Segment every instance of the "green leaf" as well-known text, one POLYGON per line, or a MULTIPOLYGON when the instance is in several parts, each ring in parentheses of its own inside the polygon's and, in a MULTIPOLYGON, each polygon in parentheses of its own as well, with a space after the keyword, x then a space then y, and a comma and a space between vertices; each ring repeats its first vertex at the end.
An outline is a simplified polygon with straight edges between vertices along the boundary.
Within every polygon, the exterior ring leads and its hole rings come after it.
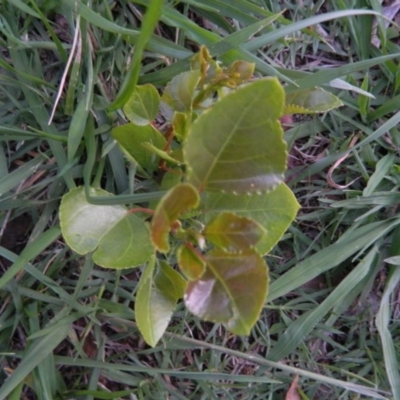
POLYGON ((240 335, 248 335, 251 329, 258 319, 266 298, 268 283, 268 268, 263 259, 255 250, 248 250, 240 254, 227 253, 220 249, 214 249, 207 256, 207 270, 199 280, 189 282, 184 299, 187 307, 192 313, 201 318, 210 321, 223 323, 232 333, 240 335))
POLYGON ((156 260, 152 258, 143 272, 138 285, 138 289, 135 301, 135 317, 137 325, 144 339, 150 346, 154 347, 165 331, 171 318, 176 305, 176 301, 170 297, 165 295, 159 289, 154 286, 153 275, 156 260))
POLYGON ((177 249, 177 261, 180 269, 185 276, 189 280, 197 280, 202 276, 205 271, 206 267, 206 262, 191 248, 187 246, 183 245, 177 249))
POLYGON ((189 131, 191 120, 191 114, 187 113, 175 112, 173 116, 172 123, 174 134, 181 142, 185 139, 189 131))
POLYGON ((136 86, 135 90, 123 108, 124 113, 131 122, 137 125, 147 125, 156 118, 159 110, 160 98, 157 90, 152 84, 146 84, 141 86, 136 86))
POLYGON ((168 234, 174 223, 180 215, 193 208, 197 208, 199 201, 199 196, 196 190, 191 184, 181 183, 174 187, 162 198, 157 207, 151 223, 151 236, 154 244, 158 251, 163 252, 168 252, 170 247, 169 245, 168 234))
MULTIPOLYGON (((72 190, 63 197, 60 208, 60 223, 63 236, 68 245, 76 252, 81 255, 94 251, 93 259, 98 265, 108 268, 126 268, 138 266, 149 260, 154 251, 150 238, 150 233, 148 224, 134 215, 129 213, 125 207, 118 205, 99 206, 88 203, 86 199, 84 188, 80 187, 72 190)), ((112 196, 111 194, 101 189, 90 188, 91 196, 112 196)))
POLYGON ((205 228, 204 234, 207 239, 215 245, 225 251, 234 253, 249 249, 259 242, 264 234, 264 229, 257 223, 253 220, 245 217, 242 217, 230 212, 224 212, 217 215, 205 228))
POLYGON ((321 88, 310 88, 312 89, 300 90, 286 95, 286 104, 283 112, 285 115, 292 114, 306 114, 323 113, 344 105, 337 97, 321 88))
POLYGON ((209 222, 216 214, 225 211, 231 211, 238 215, 249 218, 257 222, 264 230, 264 234, 260 241, 255 248, 262 254, 268 253, 279 240, 294 219, 300 206, 292 192, 285 183, 281 183, 277 188, 272 191, 258 196, 236 195, 224 193, 207 193, 204 209, 212 210, 205 215, 209 222))
POLYGON ((131 123, 116 127, 112 131, 112 135, 125 152, 145 170, 152 172, 158 166, 157 161, 157 157, 153 151, 142 146, 143 143, 151 143, 156 148, 162 150, 164 149, 167 143, 165 139, 161 133, 151 125, 139 126, 131 123))
POLYGON ((175 77, 168 83, 162 96, 161 100, 174 110, 174 111, 183 112, 191 111, 195 90, 200 80, 200 71, 188 71, 180 74, 175 77))
MULTIPOLYGON (((162 180, 160 184, 160 191, 165 191, 165 192, 169 190, 181 182, 182 176, 181 170, 177 168, 178 169, 172 169, 168 171, 163 175, 162 180)), ((153 209, 155 209, 157 205, 160 199, 161 198, 150 201, 149 204, 148 208, 153 209)))
MULTIPOLYGON (((107 231, 124 217, 127 211, 125 207, 119 205, 107 206, 97 206, 89 204, 86 199, 85 192, 83 187, 79 187, 72 190, 63 196, 60 207, 60 223, 63 236, 68 245, 77 253, 83 255, 94 250, 98 247, 99 243, 107 231)), ((113 195, 101 189, 97 189, 91 188, 89 193, 93 196, 111 196, 113 195)))
POLYGON ((279 120, 283 110, 284 102, 284 91, 277 78, 265 78, 242 87, 225 96, 210 109, 201 114, 193 124, 190 132, 184 144, 184 152, 185 160, 188 166, 188 181, 197 187, 209 191, 218 191, 235 192, 240 194, 251 193, 258 193, 272 189, 282 181, 286 165, 286 145, 283 139, 283 133, 279 120))
POLYGON ((174 154, 171 152, 169 153, 165 151, 160 149, 152 144, 153 143, 145 142, 141 144, 143 148, 144 148, 155 155, 164 160, 173 164, 180 165, 183 163, 182 160, 178 159, 179 158, 174 158, 174 154))
POLYGON ((117 223, 105 234, 100 242, 97 250, 93 255, 93 261, 97 264, 104 267, 120 269, 134 267, 143 264, 148 261, 150 257, 154 254, 154 248, 150 239, 150 230, 148 224, 133 214, 127 214, 124 218, 117 223))
POLYGON ((155 276, 155 284, 158 289, 166 296, 174 300, 175 302, 183 297, 185 292, 186 286, 186 281, 179 272, 178 272, 165 262, 160 261, 160 266, 155 276))

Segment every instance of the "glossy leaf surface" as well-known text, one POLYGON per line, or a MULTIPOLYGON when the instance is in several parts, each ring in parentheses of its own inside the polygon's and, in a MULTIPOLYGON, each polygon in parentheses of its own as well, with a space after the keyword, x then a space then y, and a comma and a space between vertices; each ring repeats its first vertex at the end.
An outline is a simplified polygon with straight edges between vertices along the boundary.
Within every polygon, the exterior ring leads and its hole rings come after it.
POLYGON ((195 280, 200 278, 204 273, 206 268, 206 264, 204 260, 192 249, 183 245, 178 248, 177 253, 177 261, 180 269, 185 276, 189 280, 195 280))
POLYGON ((199 200, 199 195, 193 186, 181 183, 174 187, 162 198, 157 207, 151 223, 151 236, 154 244, 159 252, 168 252, 170 247, 168 235, 174 222, 178 219, 178 217, 187 211, 198 206, 199 200))
POLYGON ((253 220, 246 217, 236 215, 236 214, 228 212, 222 212, 215 217, 206 227, 204 234, 208 240, 218 247, 228 252, 240 252, 248 249, 252 247, 260 241, 264 234, 264 229, 253 220))
POLYGON ((151 150, 141 145, 144 143, 151 143, 153 147, 163 150, 166 145, 166 140, 160 132, 151 125, 140 126, 130 123, 125 125, 119 126, 112 130, 112 136, 129 156, 141 166, 145 171, 153 171, 157 166, 157 162, 155 162, 156 154, 151 150))
POLYGON ((149 345, 154 347, 165 331, 171 318, 176 305, 176 300, 165 294, 155 286, 153 277, 155 265, 154 257, 148 264, 143 272, 139 282, 135 302, 135 318, 139 329, 145 340, 149 345))
POLYGON ((227 253, 220 249, 214 249, 207 256, 207 270, 200 279, 188 283, 185 298, 185 304, 192 313, 205 320, 222 323, 233 333, 240 335, 248 335, 251 329, 258 319, 267 295, 268 279, 268 269, 262 257, 255 250, 248 250, 240 254, 227 253))
POLYGON ((284 111, 284 115, 291 114, 310 114, 327 112, 344 104, 337 97, 321 88, 312 88, 310 89, 302 90, 286 95, 286 103, 284 111))
MULTIPOLYGON (((109 268, 128 268, 140 265, 148 261, 154 252, 150 237, 149 225, 134 215, 128 213, 124 206, 101 206, 88 203, 85 196, 84 188, 75 188, 63 197, 60 208, 60 222, 63 236, 68 245, 79 254, 86 254, 94 250, 93 259, 98 265, 109 268)), ((91 188, 91 196, 112 196, 111 194, 103 190, 91 188)))
POLYGON ((161 99, 174 111, 183 112, 191 111, 192 107, 193 99, 195 90, 199 82, 200 78, 200 71, 188 71, 180 74, 173 78, 170 82, 166 87, 161 99))
POLYGON ((205 208, 210 211, 206 215, 209 221, 219 213, 225 211, 231 211, 238 215, 247 217, 257 222, 264 230, 264 234, 256 248, 261 254, 265 254, 271 250, 280 239, 295 217, 300 207, 294 195, 287 185, 282 183, 273 191, 256 196, 236 195, 225 193, 208 193, 205 202, 205 208))
POLYGON ((276 78, 265 78, 251 83, 232 92, 221 99, 210 109, 201 114, 192 125, 191 130, 184 144, 184 155, 188 168, 188 181, 197 187, 209 191, 219 191, 234 192, 242 194, 264 192, 272 189, 282 181, 286 165, 286 145, 283 139, 283 133, 279 120, 282 114, 284 105, 284 90, 276 78))
POLYGON ((160 98, 157 90, 152 84, 146 84, 141 86, 136 86, 135 90, 132 95, 124 106, 123 110, 127 118, 133 123, 137 125, 147 125, 156 118, 159 110, 160 98))

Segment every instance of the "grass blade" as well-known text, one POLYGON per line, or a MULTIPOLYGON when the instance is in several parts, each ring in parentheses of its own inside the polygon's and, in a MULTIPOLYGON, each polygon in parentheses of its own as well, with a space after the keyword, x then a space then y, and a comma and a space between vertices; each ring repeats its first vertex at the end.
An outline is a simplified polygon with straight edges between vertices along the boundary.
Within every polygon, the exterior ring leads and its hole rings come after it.
POLYGON ((400 224, 400 220, 394 220, 382 221, 369 224, 356 229, 348 235, 341 237, 339 241, 315 254, 298 264, 271 284, 267 300, 269 302, 285 295, 311 280, 322 273, 336 266, 356 253, 360 250, 372 244, 381 237, 391 231, 396 225, 400 224))
POLYGON ((46 231, 39 237, 24 249, 21 254, 11 267, 8 268, 0 278, 0 288, 7 284, 17 273, 24 269, 25 265, 40 254, 49 246, 60 236, 61 232, 60 227, 53 227, 46 231))
POLYGON ((5 399, 20 383, 24 381, 25 377, 29 374, 54 350, 67 335, 69 330, 69 324, 59 327, 46 336, 34 342, 25 354, 22 361, 12 374, 6 379, 0 390, 0 398, 5 399))
POLYGON ((116 110, 124 105, 134 90, 137 84, 142 60, 143 52, 147 44, 151 37, 160 17, 163 4, 163 0, 150 0, 145 15, 143 19, 139 37, 135 47, 135 51, 127 75, 123 81, 122 86, 118 95, 114 102, 108 107, 110 111, 116 110))
POLYGON ((295 351, 296 347, 307 337, 318 323, 329 313, 331 309, 345 297, 349 292, 353 290, 357 283, 367 275, 371 268, 371 265, 374 261, 378 249, 375 246, 358 265, 332 292, 320 305, 311 311, 305 313, 291 323, 277 343, 268 354, 268 358, 274 361, 278 361, 284 358, 289 354, 295 351))

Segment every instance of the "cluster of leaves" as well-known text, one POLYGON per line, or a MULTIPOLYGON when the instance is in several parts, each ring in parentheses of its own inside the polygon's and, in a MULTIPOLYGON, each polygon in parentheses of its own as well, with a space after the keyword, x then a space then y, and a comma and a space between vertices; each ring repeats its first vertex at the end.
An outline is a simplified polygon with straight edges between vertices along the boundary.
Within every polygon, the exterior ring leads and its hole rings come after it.
MULTIPOLYGON (((221 323, 234 334, 247 335, 260 315, 268 291, 268 267, 263 257, 276 244, 295 217, 299 206, 293 194, 283 181, 287 155, 280 119, 285 114, 320 112, 341 105, 336 97, 318 88, 293 93, 285 99, 284 89, 276 78, 253 79, 254 64, 238 60, 223 68, 203 46, 192 61, 190 70, 176 76, 165 88, 161 97, 155 87, 149 84, 137 86, 122 110, 131 122, 113 129, 112 135, 128 158, 136 167, 138 177, 160 176, 160 188, 166 192, 159 202, 127 208, 121 205, 105 206, 90 204, 83 188, 73 189, 63 197, 60 214, 62 232, 69 246, 79 254, 93 252, 93 260, 100 266, 119 269, 135 267, 146 264, 140 280, 135 303, 136 322, 147 343, 154 346, 166 329, 178 300, 183 297, 187 308, 195 315, 205 320, 221 323), (162 128, 156 126, 160 120, 165 121, 162 128), (178 264, 181 274, 172 267, 178 264), (146 221, 151 213, 151 222, 146 221)), ((113 196, 100 188, 92 188, 91 196, 113 196)))

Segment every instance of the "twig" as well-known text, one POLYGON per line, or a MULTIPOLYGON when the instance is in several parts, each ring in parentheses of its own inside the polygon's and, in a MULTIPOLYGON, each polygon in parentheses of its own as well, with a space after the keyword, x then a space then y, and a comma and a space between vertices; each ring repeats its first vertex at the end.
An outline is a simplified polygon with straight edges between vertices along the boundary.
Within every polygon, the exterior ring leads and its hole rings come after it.
MULTIPOLYGON (((334 182, 332 178, 332 174, 335 169, 349 156, 350 150, 347 154, 337 160, 332 166, 329 170, 327 174, 327 181, 330 186, 339 189, 346 189, 356 181, 360 178, 357 178, 345 185, 340 185, 334 182)), ((356 134, 353 139, 352 139, 348 148, 348 150, 349 150, 355 145, 359 137, 359 134, 356 134)))

